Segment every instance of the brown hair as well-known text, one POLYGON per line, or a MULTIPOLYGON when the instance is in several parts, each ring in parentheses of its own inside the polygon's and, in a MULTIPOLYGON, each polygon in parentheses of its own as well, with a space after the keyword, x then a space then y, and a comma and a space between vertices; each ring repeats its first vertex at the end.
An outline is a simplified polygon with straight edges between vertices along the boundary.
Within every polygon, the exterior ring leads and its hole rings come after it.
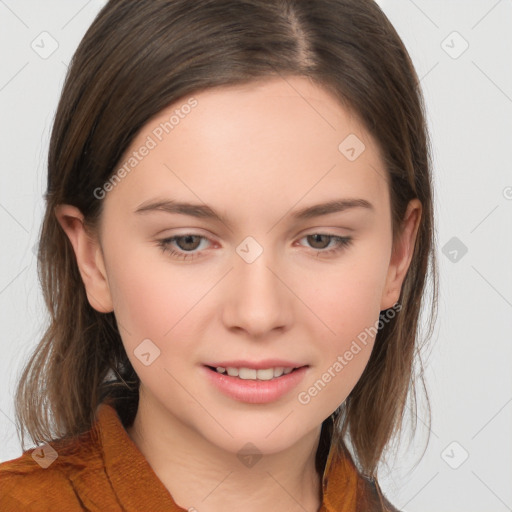
POLYGON ((70 242, 57 220, 53 209, 61 202, 79 207, 92 233, 98 225, 103 203, 92 192, 107 181, 139 130, 155 115, 174 102, 205 89, 288 75, 304 76, 325 88, 356 115, 379 145, 388 175, 394 240, 398 238, 409 199, 419 198, 423 209, 413 256, 399 297, 401 311, 379 329, 368 365, 347 399, 323 425, 318 460, 325 462, 326 451, 332 442, 341 447, 347 437, 361 470, 373 478, 384 448, 400 430, 408 396, 416 406, 416 379, 424 383, 421 370, 416 376, 413 363, 420 354, 419 319, 429 268, 432 280, 432 298, 426 340, 431 336, 436 310, 438 280, 436 264, 430 150, 420 84, 407 51, 387 17, 373 0, 168 0, 111 0, 104 6, 85 35, 72 59, 54 122, 49 151, 46 211, 41 229, 38 262, 39 277, 50 317, 48 328, 22 374, 15 397, 17 422, 25 427, 35 443, 77 435, 90 428, 97 404, 112 398, 126 427, 133 421, 138 405, 139 380, 125 353, 113 313, 99 313, 90 306, 70 242))

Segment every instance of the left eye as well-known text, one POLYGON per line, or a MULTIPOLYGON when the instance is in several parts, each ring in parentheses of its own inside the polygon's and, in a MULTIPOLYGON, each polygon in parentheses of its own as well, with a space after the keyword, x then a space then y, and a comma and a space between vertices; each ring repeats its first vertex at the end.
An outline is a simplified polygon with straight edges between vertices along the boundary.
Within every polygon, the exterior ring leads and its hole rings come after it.
MULTIPOLYGON (((198 256, 202 252, 197 250, 201 242, 209 239, 200 235, 189 233, 191 234, 179 235, 175 236, 158 241, 158 245, 163 252, 167 252, 172 256, 180 259, 193 258, 198 256), (175 249, 176 245, 178 250, 175 249)), ((322 233, 315 233, 304 236, 299 240, 307 239, 309 243, 313 243, 313 245, 319 245, 322 247, 310 247, 318 256, 330 254, 338 252, 352 243, 352 237, 343 237, 335 235, 322 233), (328 248, 334 240, 334 247, 328 248)))
MULTIPOLYGON (((313 247, 315 249, 319 251, 319 252, 328 253, 339 250, 341 248, 350 245, 351 241, 351 237, 344 237, 328 234, 315 233, 307 235, 303 238, 309 239, 313 239, 313 245, 318 243, 322 246, 325 244, 319 239, 323 239, 325 241, 326 238, 328 242, 335 240, 335 244, 334 248, 325 251, 326 247, 313 247)), ((329 243, 326 245, 329 246, 329 243)))

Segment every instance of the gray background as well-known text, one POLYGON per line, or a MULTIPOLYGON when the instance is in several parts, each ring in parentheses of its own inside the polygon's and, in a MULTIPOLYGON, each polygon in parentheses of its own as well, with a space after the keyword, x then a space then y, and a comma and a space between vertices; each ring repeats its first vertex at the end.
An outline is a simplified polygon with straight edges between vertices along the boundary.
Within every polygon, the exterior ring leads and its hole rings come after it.
MULTIPOLYGON (((409 443, 406 435, 395 456, 390 452, 380 472, 382 490, 395 505, 407 512, 497 512, 512 510, 512 370, 512 236, 512 0, 380 0, 381 5, 407 46, 423 84, 434 151, 434 169, 440 285, 439 318, 429 352, 424 354, 427 364, 426 377, 433 415, 429 443, 422 458, 426 442, 424 402, 419 404, 417 437, 409 443)), ((49 132, 68 63, 82 36, 105 1, 35 0, 0 0, 0 109, 1 178, 0 195, 0 350, 0 462, 20 456, 21 452, 14 425, 12 396, 21 366, 42 334, 45 310, 37 280, 34 250, 42 217, 49 132)))

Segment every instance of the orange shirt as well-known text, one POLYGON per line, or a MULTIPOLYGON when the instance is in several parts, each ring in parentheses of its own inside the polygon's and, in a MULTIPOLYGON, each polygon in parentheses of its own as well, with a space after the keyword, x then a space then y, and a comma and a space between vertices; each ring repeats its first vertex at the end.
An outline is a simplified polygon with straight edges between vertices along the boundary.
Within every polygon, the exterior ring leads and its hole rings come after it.
MULTIPOLYGON (((76 439, 67 442, 60 440, 24 452, 20 457, 0 464, 0 512, 37 511, 56 511, 71 512, 84 510, 97 512, 187 512, 176 504, 171 495, 127 433, 114 407, 106 402, 98 406, 95 422, 90 430, 76 439)), ((360 476, 348 452, 343 456, 334 456, 335 450, 330 450, 322 479, 323 501, 319 512, 347 512, 396 511, 381 494, 378 484, 360 476)))

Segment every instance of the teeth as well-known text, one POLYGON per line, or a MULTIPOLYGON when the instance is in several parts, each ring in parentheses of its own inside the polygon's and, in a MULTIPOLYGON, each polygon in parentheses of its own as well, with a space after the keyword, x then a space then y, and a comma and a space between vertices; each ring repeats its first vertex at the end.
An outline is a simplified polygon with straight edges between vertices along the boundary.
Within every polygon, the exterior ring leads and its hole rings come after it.
POLYGON ((236 377, 239 376, 239 370, 236 368, 228 367, 227 370, 227 374, 230 376, 236 377))
MULTIPOLYGON (((239 378, 244 379, 256 379, 258 371, 256 369, 240 368, 239 370, 235 370, 237 373, 239 378)), ((229 374, 229 370, 232 368, 228 368, 228 376, 229 374)))
POLYGON ((294 368, 287 368, 279 367, 263 369, 238 368, 230 367, 225 368, 223 367, 216 367, 216 372, 223 374, 227 373, 227 375, 234 377, 238 377, 244 380, 252 379, 253 380, 269 380, 291 373, 294 368))
POLYGON ((278 377, 282 375, 284 371, 284 368, 282 367, 278 367, 274 368, 274 377, 278 377))

